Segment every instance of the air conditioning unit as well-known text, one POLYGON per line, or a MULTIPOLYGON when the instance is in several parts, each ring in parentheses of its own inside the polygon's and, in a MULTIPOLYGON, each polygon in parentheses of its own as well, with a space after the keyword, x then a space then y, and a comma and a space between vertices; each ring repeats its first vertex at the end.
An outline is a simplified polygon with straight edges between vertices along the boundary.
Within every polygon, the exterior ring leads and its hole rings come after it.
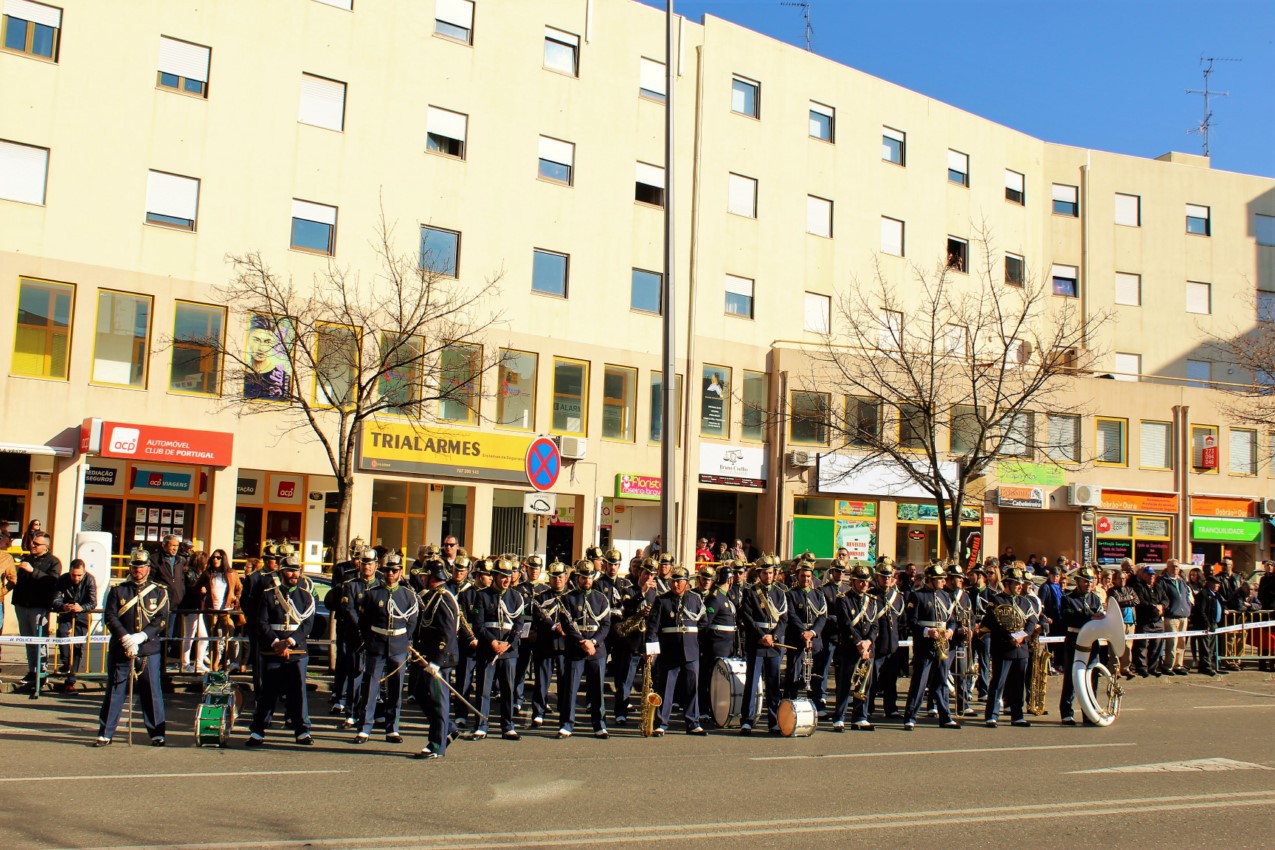
POLYGON ((807 468, 816 466, 818 459, 818 453, 806 450, 795 450, 790 452, 788 458, 790 467, 807 468))
POLYGON ((575 461, 585 459, 587 451, 587 438, 568 436, 554 436, 554 441, 558 446, 561 457, 565 460, 575 461))
POLYGON ((1093 507, 1101 506, 1102 498, 1102 488, 1093 485, 1074 483, 1068 487, 1068 504, 1072 506, 1093 507))
POLYGON ((1260 515, 1270 517, 1275 516, 1275 497, 1260 498, 1258 506, 1260 515))

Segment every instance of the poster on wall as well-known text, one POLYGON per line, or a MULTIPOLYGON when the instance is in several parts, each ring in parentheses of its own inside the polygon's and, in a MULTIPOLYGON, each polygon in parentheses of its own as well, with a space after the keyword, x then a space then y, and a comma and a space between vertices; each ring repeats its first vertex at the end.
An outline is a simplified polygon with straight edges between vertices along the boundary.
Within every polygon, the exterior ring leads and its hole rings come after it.
POLYGON ((149 542, 157 542, 159 538, 158 527, 154 526, 147 526, 146 540, 149 542))
POLYGON ((729 396, 729 370, 715 366, 704 366, 703 373, 701 420, 701 433, 716 436, 725 436, 727 432, 726 412, 729 396))
POLYGON ((146 527, 143 525, 135 525, 133 540, 137 542, 144 542, 146 538, 146 527))
POLYGON ((147 522, 147 509, 143 505, 135 508, 135 515, 134 522, 143 524, 147 522))
POLYGON ((169 536, 171 533, 171 528, 166 526, 161 526, 159 529, 159 536, 162 538, 169 536))
POLYGON ((156 508, 151 508, 148 512, 148 523, 157 524, 160 522, 160 509, 156 508))
POLYGON ((175 525, 184 526, 184 510, 180 509, 174 509, 173 514, 173 518, 172 520, 175 525))
POLYGON ((172 523, 172 509, 162 509, 161 514, 160 523, 172 523))
POLYGON ((874 520, 853 520, 837 519, 836 524, 836 533, 835 545, 837 549, 843 548, 847 550, 850 559, 854 561, 869 562, 875 561, 877 545, 877 526, 874 520))
POLYGON ((1133 558, 1133 541, 1128 539, 1111 539, 1099 538, 1097 542, 1097 561, 1102 564, 1118 564, 1123 558, 1133 558))
POLYGON ((294 336, 291 325, 284 319, 264 314, 250 314, 247 346, 248 368, 244 371, 243 394, 244 399, 285 400, 292 395, 292 369, 288 353, 294 336))
POLYGON ((102 531, 104 505, 99 505, 85 504, 82 509, 81 526, 81 531, 102 531))

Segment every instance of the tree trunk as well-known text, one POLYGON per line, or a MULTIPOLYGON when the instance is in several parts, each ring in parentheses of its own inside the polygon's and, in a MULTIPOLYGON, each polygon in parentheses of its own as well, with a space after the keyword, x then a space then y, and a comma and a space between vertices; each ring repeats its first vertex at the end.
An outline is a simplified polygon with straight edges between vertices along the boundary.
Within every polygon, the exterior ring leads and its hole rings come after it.
POLYGON ((353 503, 353 475, 337 477, 337 491, 338 499, 336 537, 333 560, 334 565, 348 559, 348 545, 350 538, 351 518, 353 503))

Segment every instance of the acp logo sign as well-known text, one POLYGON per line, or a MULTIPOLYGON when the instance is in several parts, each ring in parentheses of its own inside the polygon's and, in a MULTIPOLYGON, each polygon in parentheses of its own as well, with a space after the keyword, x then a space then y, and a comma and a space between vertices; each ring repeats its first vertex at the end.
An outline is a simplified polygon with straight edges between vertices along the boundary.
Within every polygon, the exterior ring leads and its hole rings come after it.
POLYGON ((290 499, 295 497, 296 493, 296 481, 281 481, 277 488, 277 498, 284 499, 290 499))
POLYGON ((110 452, 128 455, 135 454, 138 448, 140 440, 140 430, 135 428, 117 427, 113 428, 109 444, 110 452))

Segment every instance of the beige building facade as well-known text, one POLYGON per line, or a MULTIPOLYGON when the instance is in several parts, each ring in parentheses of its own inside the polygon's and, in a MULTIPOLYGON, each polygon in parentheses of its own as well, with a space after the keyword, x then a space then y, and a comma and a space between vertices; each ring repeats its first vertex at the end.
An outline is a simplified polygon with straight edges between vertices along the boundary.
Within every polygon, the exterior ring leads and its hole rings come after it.
POLYGON ((17 526, 41 518, 64 556, 82 529, 109 532, 117 555, 168 530, 250 556, 268 539, 293 541, 317 570, 334 544, 333 473, 321 451, 270 413, 240 416, 227 400, 246 391, 208 351, 171 341, 211 334, 248 339, 249 317, 224 309, 215 288, 231 278, 226 256, 258 251, 277 273, 307 282, 333 266, 371 275, 381 210, 406 254, 425 244, 460 288, 498 282, 483 352, 506 363, 486 376, 473 411, 437 410, 429 445, 361 446, 353 530, 387 547, 407 550, 455 533, 472 553, 537 550, 572 558, 597 541, 633 556, 658 534, 660 488, 677 494, 677 553, 688 559, 699 537, 749 540, 766 550, 921 559, 938 555, 933 503, 865 480, 831 482, 841 447, 796 441, 757 407, 779 412, 810 371, 809 351, 836 295, 880 269, 900 280, 984 229, 1025 274, 1053 280, 1056 297, 1114 317, 1092 341, 1106 376, 1075 378, 1075 395, 1089 401, 1077 455, 1106 463, 1013 458, 984 483, 964 522, 989 553, 1216 560, 1227 550, 1246 563, 1268 555, 1274 536, 1264 508, 1275 489, 1271 434, 1227 421, 1217 384, 1249 382, 1243 367, 1210 359, 1205 335, 1253 329, 1275 284, 1275 179, 1214 171, 1203 158, 1174 153, 1154 160, 1054 145, 712 17, 676 26, 676 310, 681 406, 677 480, 661 483, 659 418, 664 114, 664 13, 631 0, 431 0, 408 4, 292 0, 252 5, 250 28, 238 4, 5 0, 0 71, 0 284, 17 317, 0 325, 0 517, 17 526), (516 460, 538 435, 560 437, 564 456, 553 516, 541 521, 522 512, 529 485, 516 460), (1211 435, 1219 458, 1207 469, 1197 453, 1211 435))

